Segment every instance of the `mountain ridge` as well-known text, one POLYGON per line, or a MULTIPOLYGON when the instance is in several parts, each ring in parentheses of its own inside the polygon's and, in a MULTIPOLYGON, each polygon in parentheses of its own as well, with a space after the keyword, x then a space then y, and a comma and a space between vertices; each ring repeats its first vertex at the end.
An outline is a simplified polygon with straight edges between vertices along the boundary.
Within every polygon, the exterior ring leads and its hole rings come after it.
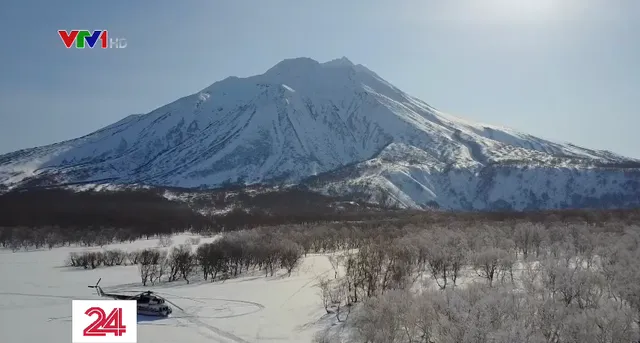
POLYGON ((636 192, 640 161, 606 151, 598 151, 570 144, 555 142, 507 128, 471 122, 442 112, 397 88, 369 69, 344 57, 323 63, 305 57, 282 60, 262 74, 243 78, 229 77, 145 114, 130 115, 111 125, 76 139, 0 155, 0 182, 7 188, 82 183, 147 184, 192 188, 215 188, 230 183, 303 184, 325 194, 366 193, 371 201, 386 193, 398 206, 415 208, 434 207, 475 210, 502 207, 516 209, 570 207, 574 205, 637 206, 640 202, 636 192), (348 177, 323 183, 318 175, 337 175, 350 170, 348 177), (570 180, 575 185, 558 192, 570 180), (597 202, 608 197, 622 200, 597 202), (521 181, 506 175, 514 172, 521 181))

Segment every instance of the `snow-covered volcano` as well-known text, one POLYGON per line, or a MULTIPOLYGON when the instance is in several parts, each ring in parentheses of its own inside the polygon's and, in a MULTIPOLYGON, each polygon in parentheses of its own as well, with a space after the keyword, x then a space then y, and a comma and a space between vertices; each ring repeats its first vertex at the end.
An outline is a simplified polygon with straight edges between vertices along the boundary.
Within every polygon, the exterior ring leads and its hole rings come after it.
POLYGON ((245 78, 229 77, 204 89, 145 114, 129 116, 116 123, 83 137, 47 146, 22 150, 0 156, 0 182, 8 187, 31 185, 89 183, 142 184, 185 187, 217 187, 229 183, 304 183, 314 189, 327 193, 356 193, 379 197, 410 207, 434 206, 455 209, 486 209, 500 207, 517 209, 585 206, 608 207, 639 205, 640 161, 613 154, 549 141, 500 127, 472 123, 441 112, 398 89, 364 66, 353 64, 345 57, 324 63, 307 58, 285 59, 263 74, 245 78))

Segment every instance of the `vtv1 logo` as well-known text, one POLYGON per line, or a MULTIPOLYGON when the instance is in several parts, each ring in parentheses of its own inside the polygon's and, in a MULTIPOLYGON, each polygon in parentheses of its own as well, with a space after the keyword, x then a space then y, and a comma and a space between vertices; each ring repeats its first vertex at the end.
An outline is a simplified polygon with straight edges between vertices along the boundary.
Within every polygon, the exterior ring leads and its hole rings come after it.
POLYGON ((136 300, 72 300, 72 343, 137 343, 137 304, 136 300))
POLYGON ((87 46, 93 49, 97 42, 100 41, 100 47, 104 49, 109 48, 126 48, 128 42, 123 38, 108 38, 108 30, 94 30, 92 33, 87 30, 73 30, 69 31, 63 30, 58 30, 58 34, 66 47, 70 48, 75 44, 76 49, 83 49, 87 46))

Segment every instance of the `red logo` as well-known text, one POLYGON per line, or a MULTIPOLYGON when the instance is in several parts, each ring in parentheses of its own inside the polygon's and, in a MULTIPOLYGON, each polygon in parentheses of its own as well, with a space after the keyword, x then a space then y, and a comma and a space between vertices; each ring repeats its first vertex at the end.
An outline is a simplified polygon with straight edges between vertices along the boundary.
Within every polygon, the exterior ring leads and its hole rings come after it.
POLYGON ((126 332, 126 327, 122 322, 122 308, 114 308, 107 317, 103 308, 97 307, 91 307, 84 313, 89 316, 98 315, 94 322, 93 322, 84 329, 83 334, 85 336, 105 336, 108 334, 112 334, 116 336, 122 336, 122 334, 126 332))
POLYGON ((137 302, 134 300, 72 300, 72 343, 137 343, 137 302))

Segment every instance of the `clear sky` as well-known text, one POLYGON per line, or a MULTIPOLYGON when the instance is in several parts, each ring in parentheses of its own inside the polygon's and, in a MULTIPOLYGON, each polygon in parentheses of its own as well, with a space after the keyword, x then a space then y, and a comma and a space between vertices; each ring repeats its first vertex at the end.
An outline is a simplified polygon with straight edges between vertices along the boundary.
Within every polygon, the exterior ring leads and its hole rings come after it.
POLYGON ((505 126, 546 138, 640 158, 640 111, 640 0, 268 0, 215 0, 61 1, 3 0, 0 4, 0 26, 3 36, 0 52, 0 153, 57 142, 87 134, 133 113, 144 113, 201 89, 228 76, 248 76, 262 73, 284 58, 310 57, 321 62, 344 56, 372 70, 401 89, 443 111, 475 121, 505 126), (57 33, 59 29, 109 30, 110 37, 125 37, 129 45, 124 49, 66 49, 57 33))

